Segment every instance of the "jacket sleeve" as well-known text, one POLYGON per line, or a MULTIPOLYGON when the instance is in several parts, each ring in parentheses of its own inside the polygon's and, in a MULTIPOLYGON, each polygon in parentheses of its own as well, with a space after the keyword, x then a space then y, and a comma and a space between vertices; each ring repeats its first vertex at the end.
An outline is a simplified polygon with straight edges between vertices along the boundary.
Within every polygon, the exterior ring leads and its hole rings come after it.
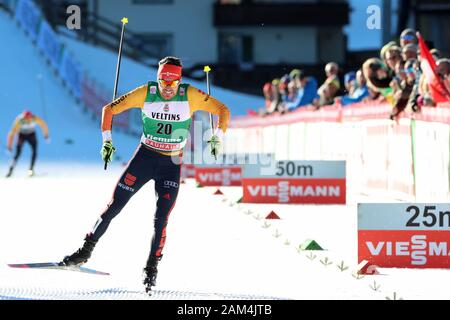
POLYGON ((46 139, 50 136, 49 135, 48 127, 45 121, 39 117, 38 116, 34 116, 34 118, 35 122, 39 125, 43 133, 43 134, 46 139))
POLYGON ((19 120, 16 118, 13 124, 11 129, 8 133, 7 140, 7 146, 9 149, 12 148, 12 143, 13 145, 14 138, 16 134, 19 130, 20 126, 19 120))
POLYGON ((191 114, 196 111, 205 111, 215 115, 219 116, 218 127, 224 133, 226 132, 230 118, 230 112, 228 108, 224 104, 200 90, 192 86, 189 86, 188 91, 188 100, 190 106, 191 114))
POLYGON ((111 136, 112 124, 112 120, 114 115, 119 114, 129 109, 134 108, 143 108, 147 92, 148 85, 143 85, 123 95, 112 102, 103 107, 102 111, 102 115, 101 128, 104 141, 108 140, 112 140, 111 136))

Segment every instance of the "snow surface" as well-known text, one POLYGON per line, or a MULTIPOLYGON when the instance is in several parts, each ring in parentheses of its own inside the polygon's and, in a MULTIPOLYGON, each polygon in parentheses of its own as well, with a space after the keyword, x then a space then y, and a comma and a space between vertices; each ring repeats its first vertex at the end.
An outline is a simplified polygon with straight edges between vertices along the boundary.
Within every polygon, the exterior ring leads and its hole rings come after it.
MULTIPOLYGON (((362 198, 354 197, 347 206, 279 205, 259 205, 235 204, 242 192, 237 188, 222 188, 225 196, 213 196, 214 188, 196 188, 194 181, 188 180, 181 188, 177 204, 171 215, 167 232, 168 236, 158 278, 156 299, 385 299, 394 295, 406 299, 448 299, 449 274, 447 270, 381 269, 381 275, 357 279, 351 274, 356 266, 356 201, 362 198), (307 238, 314 239, 327 250, 309 253, 296 251, 297 247, 307 238), (277 221, 263 220, 270 210, 275 210, 282 219, 277 221), (338 267, 342 261, 349 268, 342 272, 338 267), (370 286, 380 286, 377 292, 370 286), (330 265, 324 266, 327 257, 330 265)), ((77 167, 39 163, 40 176, 33 178, 19 177, 1 180, 2 198, 0 206, 0 241, 3 245, 0 261, 0 298, 53 299, 148 299, 142 292, 141 274, 150 246, 155 198, 152 181, 141 189, 115 219, 97 246, 87 267, 110 272, 110 277, 55 270, 28 270, 7 268, 6 263, 38 262, 60 260, 63 256, 71 253, 81 245, 84 234, 89 231, 108 202, 120 172, 120 166, 106 172, 92 164, 77 167)))
MULTIPOLYGON (((155 295, 150 298, 142 292, 141 275, 150 247, 155 199, 152 181, 143 187, 114 220, 98 244, 86 267, 111 272, 110 277, 58 270, 26 270, 8 268, 7 263, 58 261, 78 248, 107 204, 124 165, 138 144, 138 139, 114 132, 114 141, 121 159, 114 161, 105 172, 99 154, 101 139, 99 124, 89 119, 64 91, 25 36, 0 11, 0 31, 9 44, 0 50, 0 61, 5 61, 0 76, 2 107, 0 119, 0 136, 4 138, 14 117, 26 106, 37 113, 42 113, 35 75, 43 75, 47 104, 46 113, 52 139, 49 144, 44 144, 40 133, 39 157, 36 166, 37 177, 29 178, 25 176, 30 154, 26 146, 12 179, 0 178, 0 299, 371 299, 401 298, 406 299, 449 299, 450 274, 448 270, 382 269, 382 275, 357 279, 351 274, 356 266, 356 202, 392 202, 389 198, 371 198, 348 194, 348 205, 335 206, 303 205, 258 205, 236 204, 243 191, 239 188, 222 188, 225 196, 213 196, 214 188, 196 188, 192 179, 182 185, 177 203, 170 217, 163 260, 160 265, 155 295), (298 246, 307 238, 315 240, 327 250, 310 253, 297 251, 298 246), (282 219, 277 222, 263 219, 273 209, 282 219), (338 269, 342 261, 347 268, 344 272, 338 269)), ((0 174, 5 174, 11 156, 2 151, 0 155, 0 174)))

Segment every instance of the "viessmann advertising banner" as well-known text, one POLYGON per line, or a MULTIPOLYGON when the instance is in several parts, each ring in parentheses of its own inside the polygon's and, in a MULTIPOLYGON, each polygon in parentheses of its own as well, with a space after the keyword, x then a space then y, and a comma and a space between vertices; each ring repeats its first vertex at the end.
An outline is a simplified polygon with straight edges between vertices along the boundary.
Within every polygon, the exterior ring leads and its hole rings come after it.
POLYGON ((195 178, 198 183, 203 186, 242 186, 242 166, 248 163, 258 163, 262 165, 269 165, 274 157, 273 154, 225 154, 212 164, 205 164, 195 165, 195 178))
POLYGON ((450 204, 436 203, 392 203, 388 204, 374 203, 358 204, 358 261, 366 260, 379 267, 416 268, 450 268, 450 204))
POLYGON ((243 189, 243 197, 242 201, 245 203, 273 203, 296 204, 346 204, 346 165, 345 161, 274 161, 271 166, 255 165, 245 165, 243 168, 243 177, 242 181, 243 189))
POLYGON ((205 166, 195 167, 195 176, 196 180, 200 185, 205 186, 241 186, 241 179, 242 179, 240 166, 210 166, 212 167, 205 166))

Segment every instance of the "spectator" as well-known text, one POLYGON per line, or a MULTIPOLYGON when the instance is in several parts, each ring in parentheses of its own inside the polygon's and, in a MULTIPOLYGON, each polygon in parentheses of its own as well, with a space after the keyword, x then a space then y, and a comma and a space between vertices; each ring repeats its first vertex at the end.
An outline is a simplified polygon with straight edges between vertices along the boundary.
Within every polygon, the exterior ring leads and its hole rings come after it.
POLYGON ((405 62, 404 66, 405 72, 407 77, 417 79, 420 75, 420 71, 419 64, 417 60, 418 59, 409 59, 405 62))
POLYGON ((395 75, 390 85, 393 90, 394 96, 399 93, 398 92, 402 90, 402 82, 406 80, 406 74, 404 68, 405 62, 402 60, 396 64, 395 69, 395 75))
POLYGON ((402 57, 404 61, 408 60, 409 59, 417 59, 418 57, 418 49, 417 45, 411 43, 406 45, 402 48, 402 57))
POLYGON ((265 107, 263 111, 265 113, 268 109, 269 111, 272 100, 272 85, 270 82, 266 82, 263 87, 263 91, 265 102, 265 107))
POLYGON ((434 48, 430 50, 430 52, 436 62, 438 60, 441 58, 441 53, 438 49, 434 48))
POLYGON ((376 58, 371 58, 366 61, 363 65, 363 74, 367 82, 368 87, 376 91, 380 91, 380 90, 389 88, 389 85, 393 78, 389 75, 388 71, 381 60, 376 58))
POLYGON ((304 73, 300 71, 294 75, 293 80, 295 83, 297 88, 297 92, 295 98, 292 102, 289 102, 284 105, 284 109, 290 111, 294 110, 300 107, 312 104, 313 100, 317 97, 317 80, 313 77, 307 77, 304 73))
POLYGON ((442 81, 445 87, 450 96, 450 59, 444 58, 437 60, 436 67, 436 72, 438 76, 442 81))
POLYGON ((318 91, 319 98, 314 100, 314 104, 319 107, 326 105, 330 105, 334 103, 334 99, 340 89, 340 84, 338 76, 339 66, 334 62, 330 62, 325 66, 325 71, 327 78, 318 91))
POLYGON ((402 48, 408 44, 413 44, 417 45, 418 44, 418 40, 416 35, 416 31, 412 29, 408 28, 408 29, 403 30, 400 36, 400 45, 402 48))
POLYGON ((302 73, 302 71, 298 69, 294 69, 290 72, 289 76, 291 79, 296 81, 300 76, 302 73))
POLYGON ((402 60, 397 63, 395 68, 396 74, 392 82, 394 91, 394 99, 395 103, 392 112, 390 116, 391 119, 395 119, 406 107, 410 98, 414 86, 415 78, 407 77, 407 73, 405 71, 405 62, 402 60))
MULTIPOLYGON (((370 95, 369 91, 366 85, 366 81, 363 74, 362 70, 361 69, 356 72, 355 83, 356 87, 352 93, 347 95, 340 98, 337 102, 344 106, 354 103, 360 102, 370 95)), ((375 99, 379 97, 377 95, 377 97, 375 99)))
POLYGON ((391 73, 395 72, 396 64, 402 61, 401 50, 401 48, 397 46, 392 46, 388 49, 387 50, 385 56, 387 65, 391 71, 391 73))
POLYGON ((419 104, 423 106, 428 106, 432 107, 436 106, 436 105, 432 98, 430 91, 425 74, 422 73, 420 77, 419 83, 419 87, 418 89, 420 97, 419 98, 419 104))
MULTIPOLYGON (((371 58, 366 61, 363 65, 363 73, 366 80, 370 95, 374 98, 373 91, 380 93, 389 103, 394 104, 393 95, 393 91, 390 85, 393 78, 390 74, 389 71, 380 59, 375 58, 371 58)), ((378 101, 382 98, 377 98, 378 101)))
POLYGON ((420 97, 419 92, 419 88, 420 78, 421 74, 418 62, 416 59, 410 59, 405 62, 404 68, 407 80, 406 81, 412 84, 413 88, 411 93, 407 104, 407 108, 409 108, 413 111, 416 112, 420 110, 419 97, 420 97))
POLYGON ((329 77, 337 78, 339 70, 339 68, 338 64, 334 62, 331 62, 326 65, 325 70, 326 75, 329 79, 329 77))
POLYGON ((288 85, 291 79, 290 79, 289 75, 285 74, 280 80, 279 87, 279 92, 281 96, 281 102, 288 102, 288 85))
POLYGON ((390 42, 383 46, 381 50, 380 51, 380 59, 384 61, 386 65, 386 59, 385 55, 388 49, 393 46, 397 46, 396 42, 394 41, 390 41, 390 42))
POLYGON ((272 80, 270 87, 270 103, 266 105, 266 110, 262 111, 261 114, 262 116, 266 115, 271 114, 278 111, 281 103, 281 97, 279 91, 280 79, 276 78, 272 80))
POLYGON ((263 87, 263 91, 265 98, 270 98, 271 90, 272 83, 270 82, 266 82, 268 83, 265 83, 263 87))
POLYGON ((296 84, 294 80, 291 80, 288 85, 287 101, 288 103, 292 102, 296 99, 297 93, 297 88, 296 84))
POLYGON ((353 93, 356 89, 356 74, 354 71, 350 71, 344 75, 344 83, 345 89, 348 95, 353 94, 353 93))
POLYGON ((356 72, 356 76, 357 86, 360 88, 366 86, 366 80, 363 73, 362 69, 360 69, 356 72))

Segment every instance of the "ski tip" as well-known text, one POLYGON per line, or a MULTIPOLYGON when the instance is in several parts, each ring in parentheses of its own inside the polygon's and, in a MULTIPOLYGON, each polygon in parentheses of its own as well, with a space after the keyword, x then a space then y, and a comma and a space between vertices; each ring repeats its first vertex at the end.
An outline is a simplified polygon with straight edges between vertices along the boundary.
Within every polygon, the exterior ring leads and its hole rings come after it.
POLYGON ((44 263, 30 263, 12 264, 7 264, 9 267, 14 268, 35 268, 54 267, 63 266, 65 265, 61 262, 46 262, 44 263))
POLYGON ((28 268, 29 266, 25 264, 7 264, 9 267, 14 268, 28 268))
POLYGON ((106 276, 111 274, 109 273, 100 271, 84 267, 78 266, 67 266, 62 262, 49 262, 45 263, 36 263, 14 264, 7 264, 8 266, 12 268, 35 269, 51 269, 68 270, 81 272, 99 275, 104 275, 106 276))

